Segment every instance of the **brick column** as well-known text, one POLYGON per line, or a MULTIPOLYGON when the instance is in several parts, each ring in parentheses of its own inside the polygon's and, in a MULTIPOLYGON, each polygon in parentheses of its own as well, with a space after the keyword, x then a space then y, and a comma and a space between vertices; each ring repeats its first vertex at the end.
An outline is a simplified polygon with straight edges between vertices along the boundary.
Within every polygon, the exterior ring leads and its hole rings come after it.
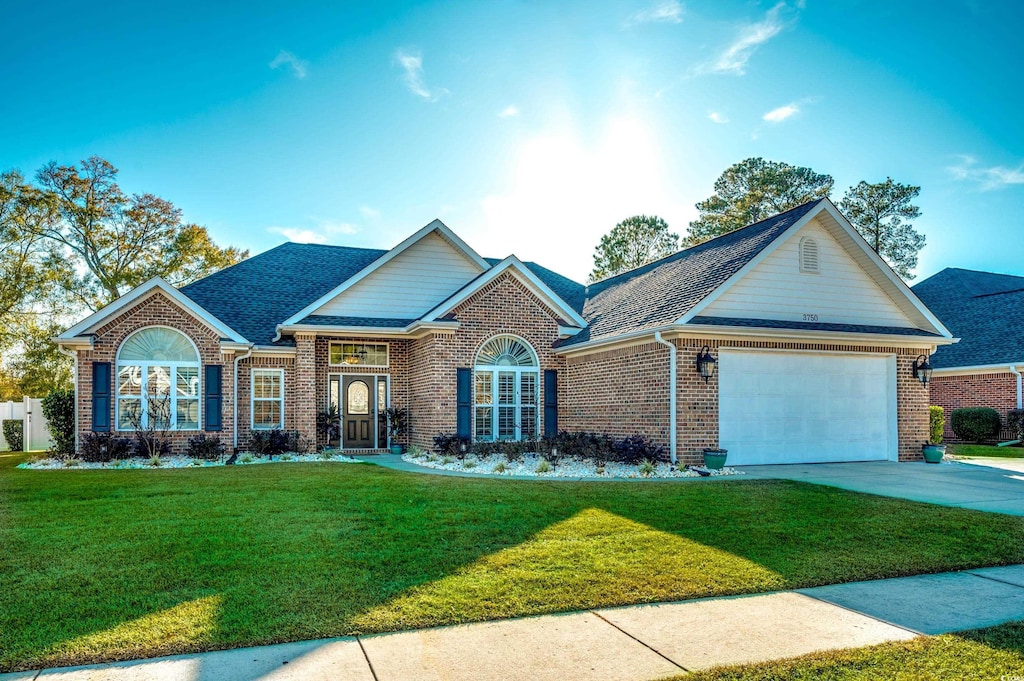
POLYGON ((286 399, 293 400, 296 428, 300 436, 315 446, 316 438, 316 416, 317 412, 316 383, 315 334, 307 333, 295 333, 296 349, 294 384, 286 394, 286 399))

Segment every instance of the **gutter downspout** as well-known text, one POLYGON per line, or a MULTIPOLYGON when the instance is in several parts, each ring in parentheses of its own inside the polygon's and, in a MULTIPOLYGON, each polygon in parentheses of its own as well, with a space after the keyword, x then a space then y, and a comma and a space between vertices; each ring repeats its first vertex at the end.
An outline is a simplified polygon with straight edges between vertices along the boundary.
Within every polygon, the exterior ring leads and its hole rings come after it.
POLYGON ((238 447, 238 373, 239 361, 252 355, 253 348, 249 348, 244 354, 236 354, 234 358, 233 367, 233 448, 232 453, 236 452, 238 447))
MULTIPOLYGON (((669 375, 670 391, 669 398, 670 420, 670 459, 673 464, 677 463, 677 349, 675 344, 664 340, 660 331, 655 331, 654 338, 656 342, 669 348, 669 375)), ((1020 379, 1018 374, 1018 397, 1020 394, 1020 379)))
POLYGON ((1016 407, 1018 410, 1022 409, 1022 404, 1024 404, 1024 400, 1022 400, 1022 373, 1018 370, 1016 365, 1011 364, 1009 367, 1010 372, 1016 376, 1016 407))

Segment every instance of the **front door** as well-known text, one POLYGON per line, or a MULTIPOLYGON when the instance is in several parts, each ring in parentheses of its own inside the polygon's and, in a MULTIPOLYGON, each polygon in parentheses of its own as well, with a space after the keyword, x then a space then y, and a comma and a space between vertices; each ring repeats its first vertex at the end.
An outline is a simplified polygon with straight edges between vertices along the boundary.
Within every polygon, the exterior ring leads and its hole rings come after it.
POLYGON ((375 390, 371 389, 374 377, 360 376, 344 376, 341 415, 343 444, 343 448, 373 448, 375 444, 375 390))

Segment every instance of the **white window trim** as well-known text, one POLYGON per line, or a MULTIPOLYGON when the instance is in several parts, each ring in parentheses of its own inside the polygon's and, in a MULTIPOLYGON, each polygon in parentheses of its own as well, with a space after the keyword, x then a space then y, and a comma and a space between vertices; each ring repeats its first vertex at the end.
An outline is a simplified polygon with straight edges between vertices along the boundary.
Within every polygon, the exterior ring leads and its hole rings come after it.
POLYGON ((138 399, 141 403, 141 426, 147 429, 149 416, 148 376, 150 367, 169 367, 171 375, 170 404, 169 422, 166 431, 199 432, 203 430, 204 423, 203 418, 204 397, 203 386, 203 368, 202 357, 194 341, 185 332, 167 325, 152 324, 135 330, 121 341, 113 365, 114 399, 115 403, 114 416, 114 432, 136 432, 135 427, 121 428, 120 423, 121 402, 125 399, 138 399), (120 355, 121 349, 130 338, 143 331, 156 328, 168 329, 181 335, 188 340, 196 354, 196 362, 147 361, 121 360, 120 355), (196 397, 186 397, 182 399, 197 401, 197 426, 193 428, 177 428, 177 371, 180 367, 197 369, 198 388, 196 397), (122 367, 137 367, 141 369, 140 395, 121 395, 120 390, 120 371, 122 367))
POLYGON ((476 416, 478 407, 491 407, 491 436, 486 441, 503 441, 498 438, 499 407, 513 407, 515 411, 515 427, 513 441, 522 441, 522 375, 528 373, 536 376, 535 402, 525 406, 533 406, 535 410, 534 427, 535 439, 541 436, 540 425, 542 398, 541 370, 538 355, 531 343, 522 337, 512 334, 500 334, 486 340, 480 347, 481 349, 497 337, 509 337, 523 344, 532 353, 535 364, 531 366, 507 366, 474 364, 472 384, 473 390, 472 434, 475 440, 477 431, 476 416), (514 402, 510 404, 499 404, 498 398, 499 388, 498 373, 515 373, 515 395, 514 402), (491 403, 479 403, 477 398, 476 379, 476 372, 486 372, 491 374, 491 403))
POLYGON ((284 430, 285 412, 285 370, 280 368, 266 367, 252 367, 250 377, 250 424, 251 430, 257 431, 280 430, 284 430), (257 372, 276 373, 280 375, 280 383, 281 393, 280 398, 258 398, 259 401, 279 401, 281 406, 280 411, 280 420, 277 426, 256 425, 255 420, 255 404, 257 400, 255 396, 255 376, 257 372))
POLYGON ((330 341, 328 349, 328 366, 341 368, 348 367, 355 369, 363 369, 367 368, 378 369, 386 369, 390 368, 390 343, 386 342, 343 341, 330 341), (370 364, 347 364, 343 362, 335 363, 331 363, 332 348, 337 345, 346 345, 344 344, 363 345, 385 345, 386 359, 385 363, 380 365, 370 364))

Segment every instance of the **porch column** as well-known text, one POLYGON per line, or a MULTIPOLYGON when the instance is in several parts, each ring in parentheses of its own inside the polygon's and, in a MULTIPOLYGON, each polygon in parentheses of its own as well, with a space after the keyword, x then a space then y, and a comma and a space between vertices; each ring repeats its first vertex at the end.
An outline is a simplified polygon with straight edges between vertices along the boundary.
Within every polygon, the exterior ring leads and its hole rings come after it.
POLYGON ((286 397, 294 401, 296 428, 300 436, 315 448, 316 442, 316 380, 315 333, 295 333, 296 347, 294 384, 286 397))

